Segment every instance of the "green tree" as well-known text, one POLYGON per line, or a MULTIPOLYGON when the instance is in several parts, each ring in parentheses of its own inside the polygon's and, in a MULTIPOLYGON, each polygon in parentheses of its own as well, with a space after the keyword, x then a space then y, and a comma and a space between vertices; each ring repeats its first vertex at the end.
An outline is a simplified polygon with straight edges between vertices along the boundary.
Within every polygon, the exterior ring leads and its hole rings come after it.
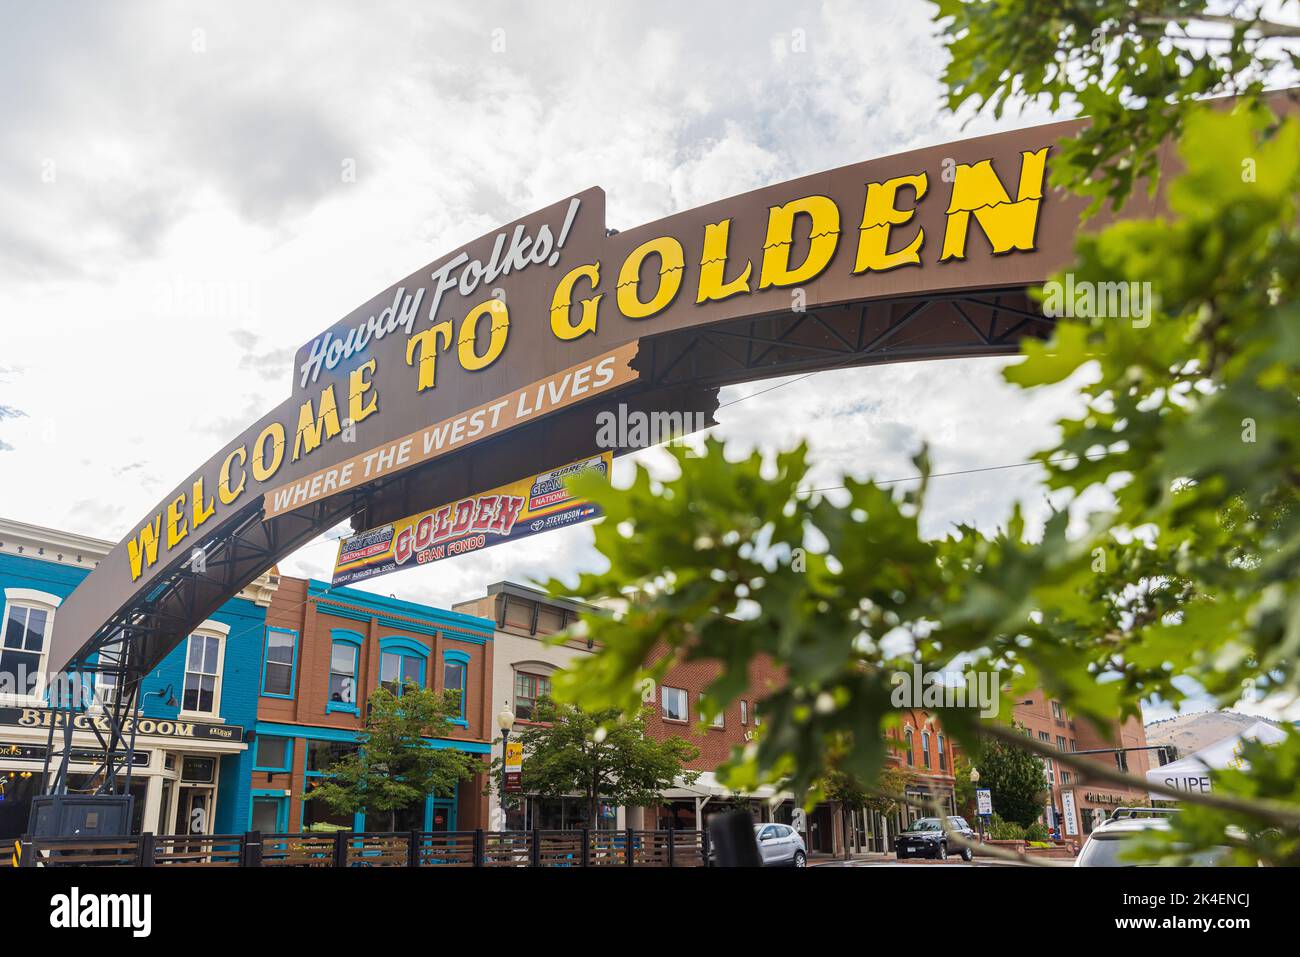
MULTIPOLYGON (((597 498, 608 516, 594 533, 611 569, 581 578, 575 593, 588 601, 636 588, 645 596, 621 613, 587 623, 603 650, 562 675, 555 692, 600 709, 634 702, 636 682, 682 660, 711 659, 722 667, 708 694, 725 703, 743 692, 751 659, 763 653, 786 671, 787 683, 762 702, 767 732, 725 772, 734 788, 787 778, 797 792, 823 775, 829 744, 853 732, 843 768, 871 784, 883 766, 890 674, 915 662, 939 671, 961 653, 972 668, 1011 675, 1003 712, 978 735, 972 711, 941 711, 942 722, 969 750, 996 739, 1105 778, 1109 771, 1007 729, 1005 703, 1037 687, 1103 726, 1155 696, 1175 703, 1196 686, 1227 706, 1247 689, 1285 706, 1300 697, 1300 401, 1300 217, 1300 124, 1285 114, 1297 98, 1261 96, 1278 67, 1299 68, 1295 27, 1264 21, 1258 11, 1209 13, 1203 0, 1068 0, 1048 5, 1011 0, 940 0, 938 20, 951 56, 945 75, 950 106, 1002 109, 1037 100, 1090 117, 1052 158, 1053 183, 1118 208, 1139 188, 1155 189, 1158 151, 1172 139, 1181 171, 1166 187, 1161 218, 1126 220, 1079 235, 1074 283, 1145 282, 1158 299, 1149 316, 1062 319, 1049 342, 1028 341, 1007 379, 1026 389, 1077 377, 1082 412, 1060 422, 1060 441, 1038 454, 1061 509, 1032 537, 1018 508, 996 535, 965 526, 940 539, 922 539, 917 528, 928 485, 891 489, 847 478, 840 507, 809 487, 804 448, 728 462, 714 440, 697 459, 672 449, 681 477, 657 483, 641 468, 626 491, 577 480, 574 491, 597 498), (890 655, 886 635, 911 635, 911 648, 890 655), (668 649, 654 665, 642 664, 660 643, 668 649), (1220 40, 1204 42, 1206 30, 1225 27, 1220 40), (1066 535, 1072 511, 1083 534, 1066 535)), ((1300 825, 1300 774, 1269 773, 1256 776, 1217 775, 1215 794, 1185 798, 1206 808, 1180 818, 1170 834, 1193 848, 1222 840, 1229 821, 1246 833, 1242 857, 1294 862, 1300 825)), ((1294 731, 1260 762, 1296 767, 1300 735, 1294 731)))
POLYGON ((396 812, 424 800, 428 795, 447 797, 455 793, 457 782, 470 779, 487 769, 476 755, 453 748, 432 747, 428 738, 450 738, 460 710, 459 692, 438 693, 409 683, 399 697, 382 686, 370 694, 365 731, 360 735, 359 747, 326 770, 326 777, 307 798, 325 802, 335 813, 387 814, 390 831, 396 828, 396 812))
POLYGON ((970 773, 973 766, 969 759, 963 754, 958 754, 953 758, 954 794, 956 806, 959 814, 971 820, 975 817, 977 805, 975 792, 977 785, 970 780, 970 773))
MULTIPOLYGON (((639 704, 625 712, 615 709, 594 711, 544 698, 538 702, 533 723, 522 732, 524 758, 520 781, 525 792, 549 798, 577 793, 586 796, 590 826, 595 827, 598 820, 598 805, 602 798, 616 805, 647 806, 656 802, 660 791, 670 788, 678 778, 693 784, 699 772, 685 770, 684 765, 698 757, 699 749, 679 737, 657 742, 646 735, 646 712, 639 704)), ((500 758, 494 762, 494 780, 499 774, 500 758)))
POLYGON ((911 779, 911 774, 899 765, 885 765, 877 776, 873 786, 869 789, 864 805, 869 810, 874 811, 887 818, 900 811, 903 806, 907 785, 911 779))
POLYGON ((850 814, 866 805, 869 795, 866 785, 854 775, 833 766, 826 774, 820 790, 825 799, 839 804, 841 831, 843 838, 845 860, 849 858, 850 850, 848 837, 850 832, 849 821, 850 814))
POLYGON ((1022 749, 1003 742, 993 742, 985 748, 979 760, 980 786, 989 789, 994 810, 1003 820, 1026 828, 1032 825, 1043 812, 1047 798, 1045 782, 1045 765, 1042 759, 1022 749))

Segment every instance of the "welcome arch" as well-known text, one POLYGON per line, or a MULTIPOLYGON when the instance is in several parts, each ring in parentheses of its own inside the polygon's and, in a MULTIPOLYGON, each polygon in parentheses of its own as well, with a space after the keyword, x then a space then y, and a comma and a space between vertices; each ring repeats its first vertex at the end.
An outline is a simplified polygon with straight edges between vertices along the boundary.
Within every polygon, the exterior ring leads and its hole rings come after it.
MULTIPOLYGON (((1057 123, 898 154, 774 185, 620 232, 606 228, 603 190, 594 187, 494 231, 402 278, 297 350, 288 397, 178 484, 99 564, 59 609, 51 647, 50 670, 93 670, 98 650, 120 640, 118 713, 108 718, 104 739, 108 772, 141 677, 215 609, 282 557, 347 518, 358 530, 594 453, 595 415, 622 403, 634 409, 713 413, 721 386, 796 372, 900 361, 1013 353, 1024 336, 1043 336, 1052 325, 1025 292, 1068 261, 1083 204, 1048 187, 1051 147, 1076 124, 1057 123)), ((1137 201, 1127 214, 1148 214, 1150 203, 1137 201)))

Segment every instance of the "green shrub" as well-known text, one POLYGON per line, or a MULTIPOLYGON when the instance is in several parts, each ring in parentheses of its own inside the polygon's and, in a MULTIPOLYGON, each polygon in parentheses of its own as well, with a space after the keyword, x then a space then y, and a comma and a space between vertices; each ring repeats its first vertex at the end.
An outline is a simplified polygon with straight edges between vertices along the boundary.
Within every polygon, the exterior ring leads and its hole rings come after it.
POLYGON ((1026 835, 1025 828, 1016 823, 1007 821, 995 813, 991 819, 989 830, 990 838, 997 840, 1022 840, 1026 835))
POLYGON ((1030 841, 1045 842, 1050 841, 1050 833, 1045 825, 1040 822, 1036 821, 1024 829, 1024 838, 1030 841))

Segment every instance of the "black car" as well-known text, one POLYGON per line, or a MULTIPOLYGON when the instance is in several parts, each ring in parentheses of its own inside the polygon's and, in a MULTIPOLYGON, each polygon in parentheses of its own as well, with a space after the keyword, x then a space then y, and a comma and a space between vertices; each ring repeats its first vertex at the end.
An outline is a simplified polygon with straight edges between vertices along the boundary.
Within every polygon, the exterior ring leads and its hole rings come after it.
MULTIPOLYGON (((948 856, 950 833, 958 835, 966 841, 973 843, 977 841, 977 836, 961 816, 948 816, 946 830, 944 822, 938 817, 920 818, 898 835, 895 844, 896 858, 923 857, 946 860, 948 856)), ((969 847, 958 847, 954 841, 954 848, 965 861, 972 861, 974 851, 969 847)))

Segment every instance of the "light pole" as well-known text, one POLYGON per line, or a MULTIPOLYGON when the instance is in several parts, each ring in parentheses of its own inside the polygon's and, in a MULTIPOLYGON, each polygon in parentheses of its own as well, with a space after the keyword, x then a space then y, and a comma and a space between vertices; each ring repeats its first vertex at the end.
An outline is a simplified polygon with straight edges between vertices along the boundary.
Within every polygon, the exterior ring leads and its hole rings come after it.
MULTIPOLYGON (((979 800, 978 793, 976 793, 976 813, 981 844, 984 841, 983 816, 979 811, 979 800)), ((972 765, 969 775, 970 780, 973 788, 978 792, 978 785, 980 778, 980 774, 977 768, 972 765)))
POLYGON ((499 799, 501 818, 501 830, 508 830, 506 805, 507 757, 507 744, 510 732, 515 721, 515 716, 507 701, 495 717, 502 737, 502 762, 499 792, 499 799))

